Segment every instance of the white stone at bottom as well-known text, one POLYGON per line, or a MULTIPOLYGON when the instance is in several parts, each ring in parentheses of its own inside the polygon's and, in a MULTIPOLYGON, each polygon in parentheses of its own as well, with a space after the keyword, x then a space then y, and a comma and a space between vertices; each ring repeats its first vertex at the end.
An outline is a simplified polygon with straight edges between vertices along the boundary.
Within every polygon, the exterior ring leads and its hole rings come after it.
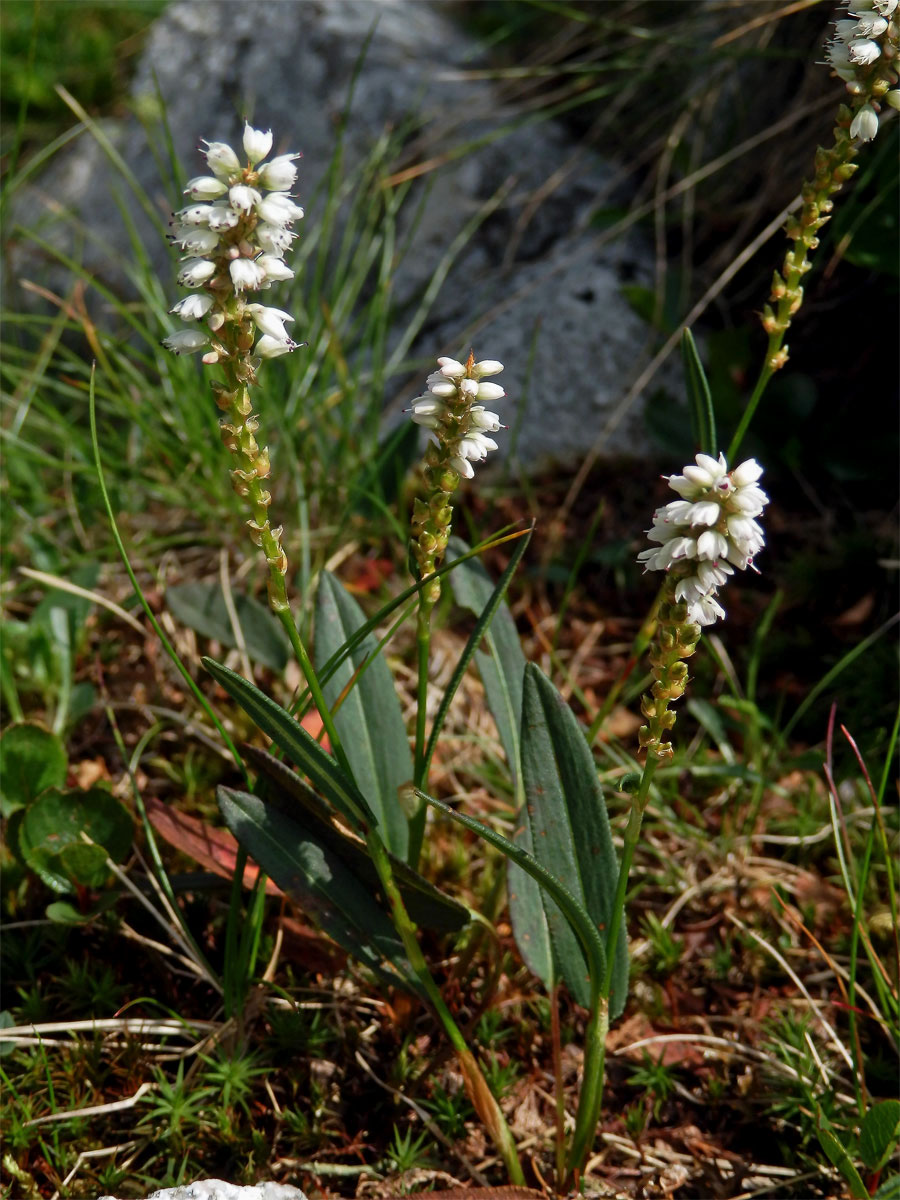
MULTIPOLYGON (((157 1190, 149 1194, 145 1200, 308 1200, 300 1189, 290 1185, 269 1181, 253 1185, 238 1185, 215 1179, 206 1179, 170 1188, 157 1190)), ((97 1200, 117 1200, 111 1196, 102 1196, 97 1200)))

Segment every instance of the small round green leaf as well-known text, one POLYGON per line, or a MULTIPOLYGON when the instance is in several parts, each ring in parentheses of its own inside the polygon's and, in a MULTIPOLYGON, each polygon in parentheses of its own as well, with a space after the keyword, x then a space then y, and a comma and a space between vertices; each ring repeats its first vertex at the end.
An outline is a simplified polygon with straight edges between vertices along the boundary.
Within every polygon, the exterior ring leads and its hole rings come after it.
POLYGON ((24 723, 11 726, 0 737, 0 810, 5 817, 25 806, 47 788, 61 786, 65 781, 67 766, 67 755, 62 742, 57 736, 37 725, 24 723))
POLYGON ((31 803, 24 814, 19 832, 19 849, 26 863, 41 876, 50 887, 59 892, 71 892, 73 883, 94 887, 101 886, 108 873, 105 866, 106 856, 120 862, 130 847, 132 836, 132 820, 126 809, 108 792, 100 788, 64 791, 52 787, 31 803))

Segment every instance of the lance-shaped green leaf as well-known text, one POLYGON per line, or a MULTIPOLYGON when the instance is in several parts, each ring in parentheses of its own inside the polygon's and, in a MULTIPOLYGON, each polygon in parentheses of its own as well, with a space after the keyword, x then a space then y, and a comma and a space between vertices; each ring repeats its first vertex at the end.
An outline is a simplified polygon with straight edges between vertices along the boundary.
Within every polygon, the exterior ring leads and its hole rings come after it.
MULTIPOLYGON (((582 949, 594 990, 598 989, 605 970, 605 949, 597 927, 583 906, 568 888, 520 846, 479 821, 455 810, 445 803, 417 790, 417 795, 443 814, 472 831, 495 847, 539 884, 565 915, 582 949)), ((590 996, 587 1004, 592 1006, 590 996)))
MULTIPOLYGON (((306 838, 327 847, 341 858, 357 878, 370 887, 372 895, 380 889, 379 877, 363 841, 335 827, 331 811, 322 799, 284 762, 255 747, 244 747, 245 756, 264 776, 256 788, 268 805, 272 804, 297 824, 297 839, 306 838)), ((410 917, 419 926, 441 932, 457 932, 470 920, 469 909, 446 895, 398 858, 389 854, 394 875, 410 917)), ((257 860, 262 868, 274 878, 266 862, 257 860)))
POLYGON ((298 823, 278 808, 255 795, 221 786, 216 790, 219 806, 228 828, 256 861, 287 895, 292 896, 321 929, 357 960, 391 982, 419 992, 419 986, 405 956, 402 944, 385 910, 376 902, 372 891, 330 847, 303 835, 298 823))
MULTIPOLYGON (((171 586, 166 590, 166 604, 177 620, 205 636, 214 638, 225 646, 233 647, 238 643, 221 583, 190 582, 171 586)), ((249 659, 279 672, 283 671, 290 655, 290 647, 284 632, 270 609, 252 597, 236 592, 232 596, 234 611, 249 659)))
MULTIPOLYGON (((408 820, 398 801, 398 787, 413 780, 413 765, 409 742, 392 676, 383 656, 377 653, 377 640, 370 634, 357 645, 323 686, 325 701, 332 710, 345 688, 351 685, 333 719, 357 783, 376 816, 382 837, 389 851, 398 856, 406 856, 408 837, 408 820)), ((332 574, 323 571, 318 588, 314 648, 317 674, 344 646, 366 621, 361 608, 332 574)))
MULTIPOLYGON (((451 584, 457 604, 480 617, 493 605, 496 610, 483 638, 486 649, 476 650, 475 657, 486 695, 510 767, 522 820, 515 841, 528 853, 533 853, 530 829, 524 817, 524 793, 521 782, 520 726, 524 675, 526 661, 512 615, 501 595, 495 598, 496 588, 480 560, 470 559, 459 564, 451 575, 451 584)), ((556 977, 549 930, 540 885, 511 861, 508 866, 508 891, 510 911, 517 945, 529 969, 541 979, 548 991, 552 990, 556 977)), ((467 553, 469 548, 460 538, 450 538, 448 552, 456 557, 467 553)))
MULTIPOLYGON (((534 856, 549 873, 565 884, 601 932, 609 928, 619 869, 597 771, 581 727, 568 705, 535 664, 526 667, 522 716, 522 757, 527 816, 534 856)), ((545 893, 543 897, 556 966, 578 1003, 587 1004, 590 994, 587 978, 588 968, 567 916, 545 893)), ((610 1019, 622 1014, 627 993, 628 965, 626 938, 618 938, 610 999, 610 1019)))
MULTIPOLYGON (((456 603, 480 618, 487 617, 489 622, 483 630, 477 630, 475 646, 482 640, 486 649, 475 649, 475 658, 484 686, 489 707, 494 717, 513 777, 517 776, 519 768, 519 731, 524 673, 526 662, 513 618, 503 598, 508 582, 507 572, 515 568, 529 540, 524 537, 517 546, 514 556, 498 588, 481 562, 475 558, 461 562, 451 574, 450 581, 456 603)), ((453 536, 448 543, 448 554, 456 558, 469 552, 469 548, 463 540, 453 536)))
POLYGON ((354 828, 377 824, 375 816, 353 781, 348 778, 335 761, 283 708, 240 675, 212 659, 203 657, 203 665, 225 690, 292 761, 303 770, 323 794, 354 828))
POLYGON ((711 456, 717 455, 715 416, 711 390, 693 337, 689 328, 684 328, 681 344, 685 381, 691 407, 692 428, 696 440, 703 452, 711 456))

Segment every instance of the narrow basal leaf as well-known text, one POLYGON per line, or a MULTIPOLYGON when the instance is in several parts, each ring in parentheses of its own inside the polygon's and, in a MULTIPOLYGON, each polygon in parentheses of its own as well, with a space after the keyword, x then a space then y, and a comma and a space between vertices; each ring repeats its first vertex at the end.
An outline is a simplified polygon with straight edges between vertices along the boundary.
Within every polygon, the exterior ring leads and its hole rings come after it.
POLYGON ((353 781, 348 778, 330 755, 278 704, 241 676, 211 659, 204 657, 201 661, 209 672, 254 721, 260 730, 267 734, 291 760, 305 772, 315 785, 343 816, 356 828, 364 824, 375 825, 377 821, 367 802, 353 781))
MULTIPOLYGON (((332 709, 360 667, 366 665, 345 696, 333 719, 357 784, 375 814, 387 849, 400 858, 406 855, 408 840, 408 821, 398 801, 398 787, 413 780, 413 763, 400 705, 391 673, 382 655, 378 654, 376 638, 370 634, 352 650, 323 687, 326 702, 332 709)), ((364 612, 334 576, 323 570, 319 584, 316 609, 314 659, 317 672, 340 651, 365 622, 364 612)))
MULTIPOLYGON (((483 565, 476 557, 460 563, 449 578, 456 603, 480 618, 488 616, 490 622, 482 632, 480 619, 473 636, 475 647, 483 641, 485 649, 475 649, 475 658, 485 689, 486 695, 514 780, 519 772, 519 732, 525 659, 514 620, 503 598, 508 581, 527 545, 527 536, 519 542, 498 589, 483 565)), ((452 536, 448 543, 448 555, 458 557, 469 552, 469 548, 463 540, 452 536)))
MULTIPOLYGON (((533 853, 530 829, 524 817, 524 792, 521 782, 520 726, 524 675, 526 661, 512 615, 503 599, 498 597, 493 618, 482 639, 486 648, 476 650, 475 657, 486 695, 510 768, 521 818, 515 841, 528 853, 533 853)), ((508 894, 511 917, 517 945, 529 969, 551 990, 556 980, 549 929, 539 884, 511 861, 508 865, 508 894)), ((496 589, 487 571, 477 558, 461 562, 452 573, 450 580, 456 602, 479 617, 489 608, 496 589)), ((456 558, 470 549, 460 538, 451 538, 447 550, 456 558)))
POLYGON ((224 819, 230 830, 264 871, 333 939, 360 962, 374 971, 411 990, 420 990, 406 959, 402 944, 385 910, 377 903, 370 887, 359 879, 338 854, 329 847, 298 835, 299 825, 277 807, 249 793, 220 786, 217 790, 217 799, 224 819))
MULTIPOLYGON (((207 637, 214 638, 226 647, 235 647, 238 643, 220 583, 190 582, 168 587, 166 591, 166 605, 178 621, 207 637)), ((249 659, 278 672, 283 671, 289 658, 290 648, 286 636, 270 609, 251 597, 234 591, 232 600, 249 659)))
MULTIPOLYGON (((528 664, 525 673, 522 719, 522 756, 527 816, 535 858, 550 874, 565 884, 604 936, 609 925, 619 870, 605 805, 595 765, 582 730, 570 708, 536 665, 528 664)), ((556 965, 574 997, 582 1004, 589 1002, 588 967, 566 915, 544 894, 544 903, 556 965)), ((621 1014, 627 994, 628 970, 626 938, 618 938, 610 999, 610 1020, 621 1014)))
MULTIPOLYGON (((336 828, 329 808, 287 764, 254 747, 245 747, 246 756, 264 775, 257 787, 266 803, 277 805, 283 813, 298 824, 298 835, 326 845, 343 859, 355 876, 370 887, 373 894, 380 889, 379 877, 363 841, 336 828)), ((440 891, 400 859, 389 854, 396 880, 411 918, 419 926, 441 932, 456 932, 470 920, 469 910, 440 891)))
POLYGON ((506 857, 539 883, 565 915, 581 946, 585 960, 589 965, 590 976, 598 988, 605 969, 605 950, 596 926, 581 903, 561 882, 520 846, 479 821, 455 810, 445 803, 416 790, 420 798, 457 823, 462 825, 500 850, 506 857))
POLYGON ((711 390, 690 329, 684 328, 681 345, 685 382, 691 408, 692 427, 697 444, 704 453, 714 457, 717 453, 715 418, 711 390))

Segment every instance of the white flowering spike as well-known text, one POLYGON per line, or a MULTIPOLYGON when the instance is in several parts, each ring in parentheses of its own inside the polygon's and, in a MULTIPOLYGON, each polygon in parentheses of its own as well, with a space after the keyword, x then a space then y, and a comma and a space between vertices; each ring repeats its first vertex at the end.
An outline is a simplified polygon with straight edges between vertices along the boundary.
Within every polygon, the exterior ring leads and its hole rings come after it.
MULTIPOLYGON (((258 329, 262 345, 252 348, 259 358, 274 357, 297 347, 283 327, 292 317, 280 310, 246 302, 248 293, 270 288, 275 283, 291 279, 295 273, 282 261, 295 235, 290 226, 303 216, 303 208, 284 192, 295 183, 297 154, 280 155, 267 164, 261 162, 272 148, 272 132, 253 129, 248 123, 244 128, 243 147, 249 166, 224 142, 205 141, 203 152, 211 174, 191 178, 184 191, 194 200, 173 216, 170 240, 186 253, 177 277, 182 286, 203 290, 200 295, 184 298, 171 311, 187 322, 205 318, 209 329, 218 335, 221 343, 204 353, 204 362, 218 362, 230 353, 239 353, 237 341, 228 336, 231 328, 240 329, 241 353, 246 353, 247 335, 258 329)), ((196 330, 187 338, 166 339, 165 344, 180 353, 208 346, 208 339, 199 344, 196 330)))
POLYGON ((495 359, 476 364, 471 355, 465 364, 448 357, 438 358, 439 370, 429 374, 427 380, 428 392, 414 400, 410 410, 412 421, 433 431, 437 451, 430 450, 426 458, 426 471, 440 472, 445 465, 462 478, 472 478, 474 474, 472 463, 484 461, 490 451, 498 449, 497 443, 486 434, 503 428, 496 413, 488 411, 475 400, 497 399, 506 394, 499 385, 480 383, 480 373, 498 374, 504 367, 495 359))
POLYGON ((744 570, 752 566, 754 556, 764 545, 763 530, 756 520, 770 500, 757 485, 763 469, 750 458, 730 472, 723 454, 716 459, 702 453, 678 475, 666 477, 669 485, 681 498, 665 505, 655 512, 648 539, 661 545, 642 551, 637 557, 647 570, 679 570, 676 598, 688 603, 688 620, 700 625, 709 625, 725 614, 713 597, 734 569, 744 570))
POLYGON ((898 0, 845 0, 844 7, 850 13, 835 22, 835 36, 826 48, 826 59, 852 96, 858 99, 850 122, 850 136, 864 142, 871 141, 878 133, 878 116, 881 101, 894 105, 890 92, 898 83, 897 59, 900 54, 900 23, 898 19, 898 0))
POLYGON ((289 565, 281 543, 282 528, 272 527, 266 514, 272 495, 266 486, 271 470, 269 450, 257 440, 260 424, 250 397, 263 361, 287 354, 298 348, 284 327, 294 319, 289 312, 260 304, 248 295, 294 277, 282 260, 293 239, 292 224, 303 217, 303 209, 285 194, 296 182, 295 154, 282 155, 265 165, 273 140, 271 131, 257 130, 246 124, 243 136, 244 162, 226 142, 205 142, 205 158, 211 174, 194 177, 184 190, 196 203, 186 205, 173 218, 170 240, 187 252, 178 274, 179 285, 200 290, 181 299, 170 311, 188 322, 205 321, 207 329, 185 328, 167 336, 162 344, 176 354, 200 352, 203 365, 219 367, 223 377, 212 381, 217 407, 224 413, 219 423, 222 441, 233 457, 232 481, 235 492, 246 501, 252 514, 251 535, 268 563, 270 603, 280 615, 291 611, 284 580, 289 565))
POLYGON ((268 155, 272 147, 273 137, 271 130, 263 131, 252 128, 249 123, 245 123, 243 138, 243 148, 250 162, 254 166, 268 155))

